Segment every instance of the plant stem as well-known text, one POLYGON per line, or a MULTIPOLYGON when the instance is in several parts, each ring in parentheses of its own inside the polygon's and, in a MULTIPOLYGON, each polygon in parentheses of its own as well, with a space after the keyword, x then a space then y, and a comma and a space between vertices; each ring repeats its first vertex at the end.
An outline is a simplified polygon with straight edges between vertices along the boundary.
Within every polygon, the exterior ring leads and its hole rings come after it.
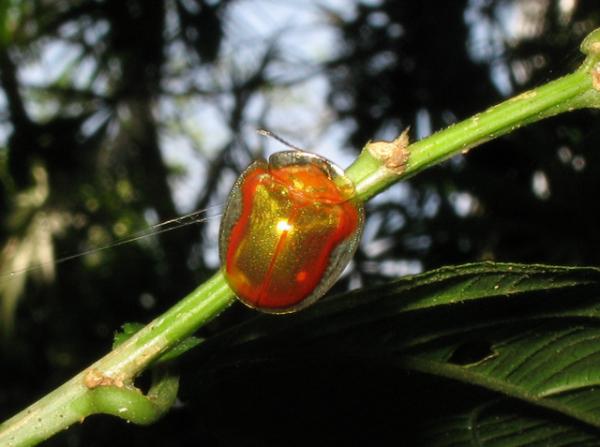
POLYGON ((599 56, 591 52, 580 68, 573 73, 521 94, 472 117, 414 143, 405 148, 408 153, 408 160, 403 170, 392 170, 387 168, 384 161, 376 159, 370 150, 370 143, 366 145, 358 159, 346 170, 346 174, 355 182, 358 197, 362 200, 367 200, 398 180, 407 178, 458 153, 464 153, 472 148, 534 122, 557 114, 582 108, 600 108, 600 94, 597 80, 600 72, 598 66, 599 56))
POLYGON ((107 355, 32 405, 0 425, 0 446, 25 446, 34 445, 94 413, 111 413, 139 423, 148 423, 154 419, 147 399, 133 385, 133 380, 151 363, 184 338, 215 317, 231 304, 234 295, 219 272, 162 315, 157 318, 107 355))
MULTIPOLYGON (((234 295, 219 271, 210 279, 161 316, 157 318, 107 355, 20 413, 0 425, 0 445, 12 447, 34 445, 92 414, 109 413, 142 424, 153 422, 170 406, 177 391, 177 380, 169 376, 155 388, 155 392, 145 396, 134 386, 133 380, 155 360, 221 312, 232 302, 234 295)), ((399 156, 392 155, 394 163, 390 165, 370 151, 374 143, 368 144, 358 158, 345 172, 355 182, 358 198, 366 200, 384 189, 397 180, 409 177, 445 159, 530 123, 560 113, 586 107, 600 108, 600 29, 591 33, 583 42, 582 50, 588 57, 576 72, 510 99, 475 116, 406 147, 400 138, 390 145, 391 149, 403 151, 399 156)))

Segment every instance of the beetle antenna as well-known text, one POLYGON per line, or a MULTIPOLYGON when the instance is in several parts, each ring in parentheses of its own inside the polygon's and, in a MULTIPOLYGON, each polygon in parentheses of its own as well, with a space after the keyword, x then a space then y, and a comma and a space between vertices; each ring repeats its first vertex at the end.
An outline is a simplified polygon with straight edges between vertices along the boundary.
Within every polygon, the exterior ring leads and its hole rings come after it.
POLYGON ((305 150, 298 147, 290 143, 281 137, 274 133, 270 131, 263 129, 258 129, 257 132, 260 135, 272 138, 286 146, 294 150, 304 152, 305 150))

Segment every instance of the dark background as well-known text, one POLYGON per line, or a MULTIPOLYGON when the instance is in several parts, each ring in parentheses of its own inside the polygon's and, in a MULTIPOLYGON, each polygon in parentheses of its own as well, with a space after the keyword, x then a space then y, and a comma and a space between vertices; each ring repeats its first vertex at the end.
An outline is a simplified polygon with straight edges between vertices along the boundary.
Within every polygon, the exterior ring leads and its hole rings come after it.
MULTIPOLYGON (((178 133, 177 120, 163 120, 158 104, 219 103, 227 136, 217 148, 208 144, 212 133, 198 122, 200 136, 186 134, 204 168, 197 174, 202 187, 185 198, 194 210, 221 203, 233 179, 252 159, 262 155, 262 141, 246 137, 248 130, 284 122, 253 111, 257 101, 277 115, 270 91, 286 97, 287 91, 317 75, 327 81, 326 102, 333 122, 343 123, 342 146, 355 154, 370 138, 391 138, 409 125, 414 139, 476 113, 512 94, 570 72, 582 60, 577 49, 582 37, 600 24, 600 7, 592 1, 522 0, 490 1, 347 1, 335 10, 326 2, 281 2, 316 10, 337 41, 335 54, 308 67, 282 44, 290 25, 284 23, 262 41, 252 64, 242 60, 235 73, 227 70, 236 54, 223 48, 228 34, 251 23, 230 15, 238 1, 180 0, 39 0, 4 2, 0 1, 4 21, 0 51, 0 212, 1 280, 0 420, 7 418, 110 349, 113 332, 125 321, 148 321, 188 292, 215 270, 206 251, 215 251, 214 235, 207 221, 57 266, 55 275, 47 262, 64 255, 95 247, 182 213, 174 198, 176 180, 186 173, 186 165, 166 162, 164 132, 178 133), (69 43, 80 55, 60 76, 34 85, 22 75, 29 65, 43 59, 51 42, 69 43), (9 277, 15 259, 25 259, 19 268, 43 267, 9 277), (201 83, 202 73, 212 73, 212 83, 201 83)), ((351 272, 334 288, 338 291, 444 265, 484 260, 581 265, 599 265, 599 203, 596 197, 600 181, 598 113, 581 111, 533 125, 427 171, 369 204, 367 231, 351 272)), ((357 444, 364 440, 351 434, 358 423, 365 442, 384 433, 409 430, 410 419, 398 427, 393 407, 408 392, 396 384, 402 373, 345 360, 337 362, 296 354, 282 376, 277 374, 277 363, 200 386, 184 386, 179 406, 152 428, 133 427, 107 417, 95 417, 51 441, 48 445, 286 445, 284 437, 306 426, 323 441, 339 442, 342 430, 357 444), (366 377, 378 377, 373 388, 356 387, 366 377)), ((211 336, 253 315, 237 305, 202 331, 211 336)), ((183 368, 190 381, 200 363, 183 368)), ((433 391, 429 382, 423 389, 423 403, 433 391)))

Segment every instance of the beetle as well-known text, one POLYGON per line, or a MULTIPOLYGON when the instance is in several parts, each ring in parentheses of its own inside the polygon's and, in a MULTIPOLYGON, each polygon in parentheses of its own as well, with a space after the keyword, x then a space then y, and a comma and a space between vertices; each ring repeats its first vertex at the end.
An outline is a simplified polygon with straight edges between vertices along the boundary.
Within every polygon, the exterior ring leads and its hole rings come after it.
POLYGON ((305 151, 295 150, 275 153, 267 161, 259 160, 251 164, 236 181, 228 198, 221 223, 219 239, 219 250, 222 268, 226 280, 241 302, 248 306, 267 313, 285 313, 297 311, 315 302, 332 286, 351 259, 358 245, 364 222, 363 204, 356 197, 352 181, 345 176, 343 170, 325 158, 305 151))

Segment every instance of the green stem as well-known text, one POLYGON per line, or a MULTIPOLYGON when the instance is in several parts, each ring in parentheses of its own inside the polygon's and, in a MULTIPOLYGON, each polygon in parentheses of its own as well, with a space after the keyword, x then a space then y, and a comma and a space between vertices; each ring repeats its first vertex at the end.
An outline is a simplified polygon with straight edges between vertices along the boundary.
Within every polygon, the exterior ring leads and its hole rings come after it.
MULTIPOLYGON (((73 378, 0 426, 0 446, 21 446, 34 445, 92 414, 99 413, 112 414, 140 424, 150 423, 159 417, 171 406, 177 391, 177 378, 167 375, 145 397, 134 385, 134 379, 152 363, 226 308, 233 301, 233 293, 226 283, 222 273, 218 273, 161 316, 157 318, 107 355, 73 378)), ((599 79, 600 29, 591 33, 583 42, 582 51, 588 56, 581 67, 574 73, 522 94, 473 117, 406 147, 399 138, 391 147, 400 152, 388 159, 393 164, 387 164, 372 154, 368 144, 359 157, 345 173, 355 182, 359 197, 365 201, 397 180, 411 176, 449 157, 538 120, 564 112, 586 107, 600 107, 599 79)))
MULTIPOLYGON (((576 72, 521 94, 474 116, 408 146, 408 161, 403 171, 396 171, 388 169, 382 160, 377 159, 370 153, 368 144, 357 160, 347 169, 346 174, 355 182, 358 195, 362 200, 366 200, 401 179, 407 178, 458 153, 464 153, 474 147, 536 121, 565 112, 583 108, 600 108, 600 93, 597 89, 598 65, 599 56, 589 49, 594 46, 587 38, 581 48, 585 51, 589 51, 589 56, 576 72)), ((594 32, 589 37, 600 38, 599 33, 594 32)))
POLYGON ((162 315, 157 318, 107 355, 32 405, 0 425, 0 446, 25 446, 34 445, 92 414, 99 413, 112 414, 137 423, 150 423, 162 414, 163 409, 170 406, 169 398, 178 385, 171 377, 158 383, 162 389, 151 390, 146 397, 133 384, 134 379, 151 363, 184 338, 215 317, 231 304, 234 295, 219 272, 162 315), (168 402, 160 402, 163 395, 168 402))

